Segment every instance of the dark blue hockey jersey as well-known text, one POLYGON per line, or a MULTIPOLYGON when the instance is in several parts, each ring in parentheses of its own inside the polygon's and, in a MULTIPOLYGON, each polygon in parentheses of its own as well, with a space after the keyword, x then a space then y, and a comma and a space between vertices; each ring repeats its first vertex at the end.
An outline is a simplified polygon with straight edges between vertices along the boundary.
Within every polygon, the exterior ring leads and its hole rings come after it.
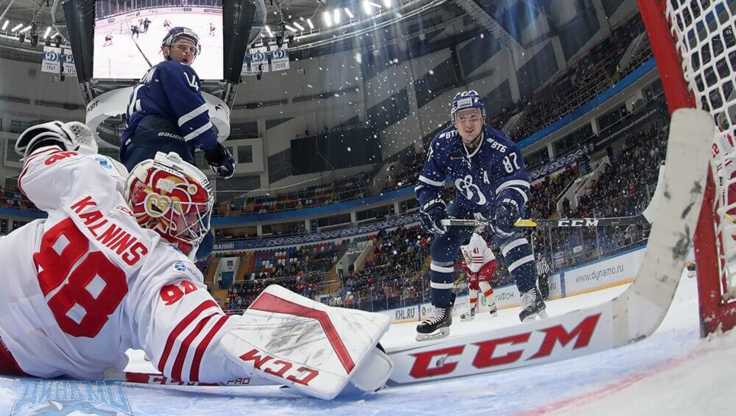
POLYGON ((144 117, 153 115, 166 119, 177 129, 180 135, 189 144, 204 149, 210 149, 217 145, 217 136, 209 117, 208 106, 200 92, 201 83, 196 73, 191 67, 169 59, 152 67, 141 80, 132 93, 127 110, 127 119, 126 128, 123 134, 123 144, 134 132, 138 125, 144 117))
POLYGON ((440 193, 446 181, 451 180, 456 190, 455 202, 470 211, 492 216, 493 207, 497 197, 513 199, 522 210, 526 206, 530 186, 529 179, 522 156, 516 145, 503 133, 490 127, 484 127, 481 143, 472 153, 468 153, 455 126, 446 129, 433 139, 428 152, 428 156, 420 175, 415 189, 418 200, 421 206, 434 199, 440 198, 440 193))

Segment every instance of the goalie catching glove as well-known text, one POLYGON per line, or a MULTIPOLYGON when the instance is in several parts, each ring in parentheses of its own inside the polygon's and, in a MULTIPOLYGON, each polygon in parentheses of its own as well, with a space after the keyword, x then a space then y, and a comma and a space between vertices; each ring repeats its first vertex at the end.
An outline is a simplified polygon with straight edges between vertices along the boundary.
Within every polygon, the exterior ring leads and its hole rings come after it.
POLYGON ((15 146, 15 152, 19 155, 24 158, 35 150, 42 147, 55 145, 60 147, 63 151, 79 151, 86 154, 97 154, 97 144, 93 134, 87 126, 80 122, 73 121, 65 123, 58 121, 52 121, 32 126, 22 132, 16 141, 15 146))

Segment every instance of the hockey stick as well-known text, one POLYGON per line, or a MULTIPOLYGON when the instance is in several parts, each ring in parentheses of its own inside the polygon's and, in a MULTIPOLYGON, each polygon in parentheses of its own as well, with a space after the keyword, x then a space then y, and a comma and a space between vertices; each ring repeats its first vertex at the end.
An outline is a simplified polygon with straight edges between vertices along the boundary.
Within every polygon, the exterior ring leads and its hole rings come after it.
POLYGON ((149 66, 149 68, 153 67, 153 66, 150 61, 142 50, 138 43, 136 39, 134 39, 132 33, 131 35, 131 39, 143 58, 149 66))
MULTIPOLYGON (((602 227, 605 226, 620 226, 632 224, 643 224, 648 222, 642 214, 637 216, 596 218, 566 218, 554 220, 555 219, 519 219, 513 226, 523 228, 535 228, 539 227, 560 228, 602 227)), ((491 225, 488 220, 450 218, 441 220, 442 225, 447 226, 462 226, 473 227, 491 225)))
POLYGON ((232 379, 222 383, 185 382, 181 382, 172 380, 159 373, 152 373, 129 371, 125 371, 120 378, 116 379, 118 381, 135 384, 145 384, 163 386, 174 386, 182 388, 191 387, 224 387, 247 386, 271 386, 279 384, 269 380, 261 378, 247 378, 247 377, 232 379))

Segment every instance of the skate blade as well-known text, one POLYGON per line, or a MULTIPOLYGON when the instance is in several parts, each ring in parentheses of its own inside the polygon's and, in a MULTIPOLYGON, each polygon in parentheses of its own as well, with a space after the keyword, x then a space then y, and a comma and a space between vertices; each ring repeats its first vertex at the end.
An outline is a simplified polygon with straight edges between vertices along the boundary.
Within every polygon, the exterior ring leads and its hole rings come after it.
POLYGON ((527 316, 522 322, 530 322, 528 321, 547 319, 548 317, 546 310, 543 310, 539 312, 538 313, 527 316))
POLYGON ((416 337, 416 341, 423 341, 439 339, 449 336, 449 328, 445 327, 446 328, 441 328, 434 332, 429 334, 418 333, 416 337))
POLYGON ((474 316, 461 316, 460 319, 462 322, 466 322, 471 321, 476 317, 474 316))

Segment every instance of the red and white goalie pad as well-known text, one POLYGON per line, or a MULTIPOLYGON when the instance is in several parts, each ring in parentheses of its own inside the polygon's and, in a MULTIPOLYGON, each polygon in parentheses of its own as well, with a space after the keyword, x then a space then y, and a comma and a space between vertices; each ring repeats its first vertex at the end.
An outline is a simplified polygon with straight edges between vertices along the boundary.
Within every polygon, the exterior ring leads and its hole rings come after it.
POLYGON ((241 377, 251 377, 256 370, 258 375, 292 387, 305 394, 323 399, 331 399, 338 395, 349 382, 364 391, 374 391, 383 386, 390 375, 393 366, 389 357, 376 347, 378 342, 388 328, 391 319, 385 315, 350 309, 330 307, 301 296, 277 285, 271 285, 263 291, 244 313, 233 322, 220 343, 229 359, 239 367, 241 377))

